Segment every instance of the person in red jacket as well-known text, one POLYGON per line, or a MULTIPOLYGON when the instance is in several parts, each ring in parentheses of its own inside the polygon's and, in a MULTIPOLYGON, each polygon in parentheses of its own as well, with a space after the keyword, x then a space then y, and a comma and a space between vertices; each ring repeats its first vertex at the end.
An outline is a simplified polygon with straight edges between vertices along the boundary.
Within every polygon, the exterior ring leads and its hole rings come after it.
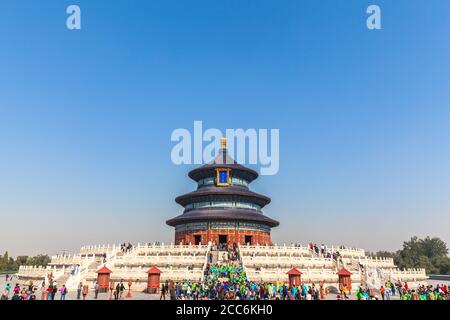
POLYGON ((89 289, 88 285, 84 285, 82 290, 83 300, 85 300, 88 293, 89 289))
POLYGON ((47 289, 47 300, 53 300, 53 287, 54 286, 50 285, 49 286, 47 289))

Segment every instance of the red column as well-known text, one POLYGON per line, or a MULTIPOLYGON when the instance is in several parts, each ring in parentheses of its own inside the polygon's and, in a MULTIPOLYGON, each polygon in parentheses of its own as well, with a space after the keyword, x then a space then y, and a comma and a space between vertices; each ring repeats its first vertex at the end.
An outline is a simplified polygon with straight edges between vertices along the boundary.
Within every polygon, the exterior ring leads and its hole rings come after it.
POLYGON ((211 241, 212 242, 213 242, 212 237, 211 231, 208 227, 207 234, 207 242, 211 241))

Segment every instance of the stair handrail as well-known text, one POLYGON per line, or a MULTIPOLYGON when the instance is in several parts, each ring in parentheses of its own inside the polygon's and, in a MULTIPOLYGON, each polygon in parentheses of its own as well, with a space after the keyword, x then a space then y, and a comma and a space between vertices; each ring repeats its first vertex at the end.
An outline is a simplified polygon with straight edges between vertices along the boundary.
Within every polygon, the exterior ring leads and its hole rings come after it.
POLYGON ((208 264, 208 260, 209 254, 211 250, 211 242, 208 242, 208 244, 205 256, 204 264, 202 269, 201 282, 205 281, 204 280, 204 275, 208 264))
POLYGON ((80 265, 78 265, 75 271, 75 273, 70 275, 66 282, 66 287, 69 289, 73 289, 77 284, 83 280, 89 271, 89 267, 95 262, 95 255, 91 256, 93 257, 87 257, 84 259, 82 259, 80 265))

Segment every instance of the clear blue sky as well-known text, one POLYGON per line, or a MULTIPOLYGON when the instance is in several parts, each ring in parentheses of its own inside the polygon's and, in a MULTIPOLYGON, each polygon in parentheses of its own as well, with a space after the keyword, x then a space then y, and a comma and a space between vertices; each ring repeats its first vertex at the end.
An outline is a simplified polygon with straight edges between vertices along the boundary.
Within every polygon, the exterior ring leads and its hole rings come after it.
POLYGON ((13 254, 55 253, 64 249, 75 251, 82 245, 126 241, 173 241, 173 231, 164 221, 181 213, 182 209, 173 201, 176 196, 193 189, 196 185, 186 176, 191 167, 172 165, 170 133, 177 128, 192 128, 193 120, 202 120, 206 128, 280 128, 280 170, 277 175, 261 177, 253 186, 254 190, 269 195, 273 200, 264 212, 282 223, 272 232, 275 242, 318 242, 359 246, 371 250, 400 248, 402 241, 412 236, 439 236, 450 244, 450 3, 446 0, 385 1, 345 0, 227 0, 77 1, 49 0, 43 1, 3 0, 0 6, 0 251, 8 250, 13 254), (379 4, 382 10, 382 31, 369 31, 366 27, 366 9, 369 4, 379 4), (79 4, 82 11, 82 31, 66 30, 66 6, 79 4))

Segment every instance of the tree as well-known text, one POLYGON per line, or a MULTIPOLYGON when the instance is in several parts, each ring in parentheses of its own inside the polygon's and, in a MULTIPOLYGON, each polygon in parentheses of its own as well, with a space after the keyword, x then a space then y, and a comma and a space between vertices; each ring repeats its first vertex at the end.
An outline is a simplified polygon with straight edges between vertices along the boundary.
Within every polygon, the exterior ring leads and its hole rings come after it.
POLYGON ((437 257, 432 259, 432 264, 439 270, 435 273, 444 274, 442 275, 450 274, 450 258, 446 257, 437 257))
POLYGON ((378 251, 374 253, 368 252, 367 255, 371 257, 381 257, 396 258, 397 254, 396 252, 382 251, 378 251))
POLYGON ((50 264, 51 258, 47 255, 41 255, 43 254, 28 258, 27 263, 27 265, 36 266, 44 266, 44 267, 48 265, 49 262, 50 264))
POLYGON ((36 266, 47 266, 51 259, 48 255, 38 255, 33 257, 25 256, 19 256, 15 259, 9 256, 8 252, 4 252, 6 253, 0 256, 0 271, 9 272, 13 271, 17 271, 21 265, 36 266))
POLYGON ((17 256, 16 261, 15 261, 18 266, 22 265, 26 265, 29 258, 28 256, 17 256))
POLYGON ((395 252, 380 251, 374 254, 378 257, 391 257, 394 259, 394 263, 401 269, 410 268, 425 268, 428 274, 450 274, 450 258, 447 256, 448 250, 446 243, 437 237, 430 238, 429 236, 423 239, 419 239, 416 235, 409 240, 403 243, 403 248, 395 252))
POLYGON ((8 253, 7 251, 3 254, 5 255, 0 256, 0 271, 6 271, 8 267, 9 257, 8 258, 8 253))
POLYGON ((448 253, 448 249, 445 242, 438 238, 434 237, 434 238, 427 237, 424 239, 419 240, 420 248, 422 252, 422 254, 426 255, 427 257, 431 259, 437 257, 445 257, 448 253))

